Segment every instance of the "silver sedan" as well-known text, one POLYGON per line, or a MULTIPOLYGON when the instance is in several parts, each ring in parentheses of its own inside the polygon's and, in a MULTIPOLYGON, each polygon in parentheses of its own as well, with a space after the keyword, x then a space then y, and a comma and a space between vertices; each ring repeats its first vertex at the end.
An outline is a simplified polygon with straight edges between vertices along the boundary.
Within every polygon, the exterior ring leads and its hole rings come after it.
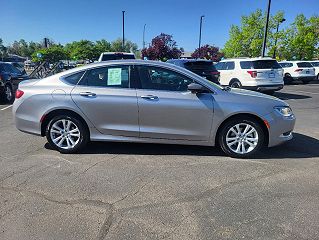
POLYGON ((251 156, 264 146, 271 147, 292 139, 292 133, 295 122, 295 116, 287 103, 274 97, 242 89, 223 88, 183 68, 159 62, 134 60, 125 60, 121 61, 110 61, 88 65, 70 70, 39 80, 28 80, 19 84, 13 108, 16 126, 21 131, 41 136, 45 136, 50 144, 61 153, 72 153, 81 149, 90 141, 106 141, 137 142, 218 146, 229 156, 242 158, 251 156))

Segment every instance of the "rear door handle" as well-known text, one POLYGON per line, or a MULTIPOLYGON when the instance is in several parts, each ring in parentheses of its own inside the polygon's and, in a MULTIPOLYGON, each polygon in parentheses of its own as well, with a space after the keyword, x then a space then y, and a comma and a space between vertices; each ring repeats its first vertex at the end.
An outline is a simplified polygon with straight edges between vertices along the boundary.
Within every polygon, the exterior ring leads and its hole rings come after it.
POLYGON ((96 94, 92 92, 81 92, 79 93, 81 96, 92 97, 96 96, 96 94))
POLYGON ((144 95, 146 96, 141 96, 141 98, 151 100, 158 100, 158 97, 153 95, 144 95))

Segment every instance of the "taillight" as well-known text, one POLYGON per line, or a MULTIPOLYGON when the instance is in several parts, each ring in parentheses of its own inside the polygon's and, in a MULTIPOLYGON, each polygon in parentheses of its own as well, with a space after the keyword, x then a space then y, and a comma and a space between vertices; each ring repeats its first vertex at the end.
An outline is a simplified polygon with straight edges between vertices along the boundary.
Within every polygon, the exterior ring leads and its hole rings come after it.
POLYGON ((299 72, 303 70, 304 69, 296 69, 295 72, 299 72))
POLYGON ((257 76, 257 71, 248 71, 246 72, 250 74, 252 78, 256 78, 257 76))
POLYGON ((216 71, 212 71, 211 74, 214 75, 220 75, 220 72, 216 71))
POLYGON ((18 99, 22 97, 24 93, 22 90, 17 89, 15 94, 15 98, 18 99))

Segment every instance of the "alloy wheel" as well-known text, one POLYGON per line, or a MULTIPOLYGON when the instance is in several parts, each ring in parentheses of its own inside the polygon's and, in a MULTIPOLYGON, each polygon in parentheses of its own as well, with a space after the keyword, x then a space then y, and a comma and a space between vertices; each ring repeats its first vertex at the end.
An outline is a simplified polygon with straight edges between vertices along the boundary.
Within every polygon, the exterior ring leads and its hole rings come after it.
POLYGON ((257 130, 254 127, 247 123, 239 123, 229 129, 226 135, 226 143, 229 149, 235 153, 240 154, 246 154, 254 150, 256 147, 258 143, 259 139, 257 130))
POLYGON ((78 143, 80 140, 81 134, 79 129, 77 125, 72 121, 68 119, 60 119, 58 120, 52 124, 52 126, 50 130, 50 136, 53 143, 58 147, 64 149, 71 149, 75 147, 78 143))

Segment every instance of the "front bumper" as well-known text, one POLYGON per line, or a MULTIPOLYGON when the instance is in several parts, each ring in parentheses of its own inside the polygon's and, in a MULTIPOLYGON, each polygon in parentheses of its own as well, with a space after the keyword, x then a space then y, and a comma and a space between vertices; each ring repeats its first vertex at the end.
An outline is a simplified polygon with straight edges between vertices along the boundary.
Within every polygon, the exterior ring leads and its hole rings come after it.
POLYGON ((269 135, 269 139, 268 146, 270 147, 278 145, 290 140, 293 138, 293 134, 292 134, 295 124, 296 119, 294 115, 290 117, 285 117, 274 111, 273 112, 263 117, 263 119, 267 121, 269 124, 269 130, 268 128, 269 135))
POLYGON ((284 85, 282 84, 277 84, 273 85, 267 85, 251 86, 243 86, 244 89, 258 91, 277 91, 282 89, 284 85))

